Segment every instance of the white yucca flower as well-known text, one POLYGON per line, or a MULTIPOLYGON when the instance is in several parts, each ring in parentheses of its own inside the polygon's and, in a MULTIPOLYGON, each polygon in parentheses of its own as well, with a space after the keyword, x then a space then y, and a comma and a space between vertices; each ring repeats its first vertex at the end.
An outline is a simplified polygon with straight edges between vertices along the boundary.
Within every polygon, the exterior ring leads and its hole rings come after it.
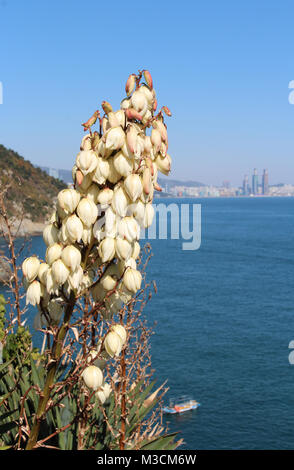
POLYGON ((105 236, 108 237, 114 238, 117 234, 117 216, 115 212, 113 211, 112 207, 109 207, 105 212, 105 224, 104 226, 105 236))
POLYGON ((82 198, 77 207, 77 213, 83 224, 87 227, 91 227, 95 222, 98 216, 98 209, 95 203, 90 199, 86 197, 85 197, 83 198, 82 198))
POLYGON ((140 235, 140 229, 139 225, 133 216, 127 216, 123 218, 122 218, 118 224, 118 233, 121 238, 125 239, 131 243, 134 241, 139 239, 140 235))
POLYGON ((154 212, 154 208, 151 203, 147 203, 145 207, 144 217, 143 224, 144 228, 147 228, 151 226, 153 221, 155 210, 154 212))
POLYGON ((133 248, 131 243, 127 240, 120 237, 116 237, 115 242, 115 248, 117 257, 121 260, 127 260, 132 256, 133 248))
POLYGON ((38 270, 38 277, 40 281, 43 285, 46 285, 46 272, 49 268, 49 265, 46 263, 41 263, 38 270))
POLYGON ((106 403, 105 402, 109 397, 112 391, 111 387, 108 383, 104 383, 97 391, 95 394, 95 396, 99 401, 102 404, 106 403))
POLYGON ((57 285, 63 285, 67 280, 70 273, 68 268, 65 265, 61 259, 59 259, 53 263, 51 268, 53 281, 57 285))
POLYGON ((37 277, 40 264, 40 262, 38 258, 34 256, 32 257, 26 258, 22 264, 22 271, 26 281, 31 282, 37 277))
POLYGON ((59 205, 63 210, 69 214, 72 214, 75 210, 80 200, 80 194, 74 189, 65 189, 61 191, 60 191, 58 195, 58 201, 59 205))
POLYGON ((75 271, 77 269, 81 262, 81 253, 79 249, 72 245, 67 245, 63 250, 61 256, 61 258, 64 263, 71 271, 75 271))
POLYGON ((100 191, 98 196, 97 198, 97 202, 99 205, 100 203, 103 209, 106 205, 110 205, 112 201, 113 194, 113 190, 109 188, 105 188, 100 191))
POLYGON ((61 255, 63 248, 61 244, 59 243, 54 243, 54 244, 48 247, 46 251, 46 263, 50 265, 52 265, 52 263, 61 257, 61 255))
POLYGON ((46 245, 49 246, 59 241, 59 231, 57 227, 53 224, 48 224, 43 231, 43 238, 46 245))
POLYGON ((163 157, 159 154, 156 159, 155 162, 157 167, 160 172, 167 176, 168 176, 169 173, 171 168, 171 158, 169 154, 165 154, 167 155, 164 157, 163 157))
POLYGON ((131 173, 133 169, 133 161, 125 156, 122 151, 119 151, 113 158, 113 164, 116 171, 120 176, 126 177, 131 174, 131 173))
POLYGON ((121 337, 116 333, 112 331, 110 331, 106 336, 104 342, 104 346, 106 351, 110 357, 118 356, 120 353, 123 345, 122 342, 121 337))
POLYGON ((139 175, 137 174, 129 174, 131 175, 127 176, 124 182, 124 187, 126 191, 132 202, 135 202, 141 195, 143 190, 142 181, 139 175))
POLYGON ((68 282, 70 287, 74 290, 78 290, 82 283, 83 279, 83 270, 81 266, 77 266, 75 270, 71 272, 70 273, 68 277, 68 282))
POLYGON ((127 335, 126 329, 120 324, 116 324, 111 326, 111 331, 115 332, 121 339, 123 346, 126 343, 127 335))
POLYGON ((117 126, 119 127, 114 127, 107 131, 105 135, 105 146, 107 150, 111 150, 111 151, 115 150, 119 150, 123 145, 125 141, 125 134, 121 126, 117 126))
POLYGON ((96 169, 93 175, 93 181, 99 184, 104 184, 108 178, 110 169, 109 168, 109 162, 100 156, 96 158, 98 159, 96 169))
POLYGON ((70 216, 65 220, 65 233, 72 243, 78 242, 81 240, 83 233, 83 225, 80 219, 74 214, 70 216))
POLYGON ((132 96, 131 99, 131 105, 135 110, 139 112, 142 117, 144 116, 148 108, 148 104, 147 99, 144 93, 139 89, 140 90, 135 91, 132 96))
POLYGON ((88 173, 92 173, 96 168, 97 167, 98 159, 96 153, 92 150, 85 150, 87 151, 82 151, 77 155, 76 162, 77 167, 80 169, 83 174, 83 175, 87 175, 88 173))
POLYGON ((127 289, 131 292, 135 293, 140 289, 142 280, 142 277, 140 272, 130 267, 128 267, 125 272, 123 276, 123 282, 127 289))
POLYGON ((87 387, 93 390, 96 390, 103 385, 103 374, 101 370, 101 369, 96 366, 92 365, 90 365, 83 370, 82 377, 84 382, 87 387))
POLYGON ((99 256, 101 257, 103 263, 110 261, 114 258, 115 254, 115 243, 113 238, 107 237, 100 242, 98 249, 99 256))
POLYGON ((140 245, 136 240, 133 245, 133 250, 131 256, 134 260, 138 259, 140 252, 140 245))
POLYGON ((26 304, 30 304, 34 306, 40 303, 41 293, 41 285, 39 281, 35 280, 29 285, 29 286, 26 293, 26 304))
POLYGON ((116 214, 117 214, 121 217, 124 217, 126 214, 129 202, 129 198, 124 190, 121 186, 117 186, 114 190, 112 201, 112 207, 116 214))

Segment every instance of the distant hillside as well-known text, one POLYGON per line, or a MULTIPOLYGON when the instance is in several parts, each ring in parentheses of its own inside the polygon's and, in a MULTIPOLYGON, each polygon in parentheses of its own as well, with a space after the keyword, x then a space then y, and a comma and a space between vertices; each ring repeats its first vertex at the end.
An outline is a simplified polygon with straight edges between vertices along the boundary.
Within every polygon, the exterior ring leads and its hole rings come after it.
POLYGON ((35 167, 29 162, 12 150, 6 148, 0 144, 0 189, 9 181, 12 181, 12 185, 7 194, 7 198, 8 212, 14 215, 21 214, 23 209, 26 218, 30 219, 34 222, 44 222, 46 217, 52 210, 52 203, 57 196, 58 192, 66 186, 64 182, 50 176, 44 171, 39 168, 35 167))
MULTIPOLYGON (((161 186, 165 187, 166 183, 170 189, 175 186, 196 187, 206 186, 202 183, 197 181, 186 181, 167 178, 163 178, 159 177, 158 182, 161 186)), ((72 174, 71 170, 59 169, 47 167, 39 167, 43 170, 49 175, 53 176, 67 183, 72 183, 72 174)))

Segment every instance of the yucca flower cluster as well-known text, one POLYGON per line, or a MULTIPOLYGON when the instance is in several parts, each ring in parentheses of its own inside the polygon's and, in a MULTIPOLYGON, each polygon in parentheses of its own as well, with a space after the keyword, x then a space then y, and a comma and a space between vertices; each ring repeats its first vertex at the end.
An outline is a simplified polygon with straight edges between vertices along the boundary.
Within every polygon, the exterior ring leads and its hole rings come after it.
MULTIPOLYGON (((154 212, 152 202, 155 190, 162 191, 157 182, 158 171, 168 176, 171 166, 171 158, 168 153, 168 139, 164 115, 172 116, 166 105, 156 114, 157 100, 151 76, 147 69, 129 76, 125 88, 127 96, 121 101, 120 109, 115 111, 109 102, 102 101, 103 113, 97 110, 89 120, 81 125, 87 133, 83 138, 73 169, 73 187, 61 191, 58 195, 56 209, 42 235, 47 246, 45 262, 34 256, 27 258, 23 263, 22 267, 27 293, 27 303, 39 306, 39 312, 34 322, 37 328, 59 323, 67 300, 72 293, 78 298, 84 295, 90 295, 94 303, 104 307, 104 315, 108 320, 123 307, 141 287, 142 277, 137 265, 140 249, 139 241, 141 228, 148 228, 152 223, 154 212), (92 132, 92 127, 97 123, 100 130, 92 132)), ((110 358, 119 354, 126 340, 126 333, 120 324, 106 335, 102 349, 110 358)), ((103 373, 95 364, 87 367, 83 374, 84 382, 90 387, 106 397, 109 390, 103 390, 103 373)))

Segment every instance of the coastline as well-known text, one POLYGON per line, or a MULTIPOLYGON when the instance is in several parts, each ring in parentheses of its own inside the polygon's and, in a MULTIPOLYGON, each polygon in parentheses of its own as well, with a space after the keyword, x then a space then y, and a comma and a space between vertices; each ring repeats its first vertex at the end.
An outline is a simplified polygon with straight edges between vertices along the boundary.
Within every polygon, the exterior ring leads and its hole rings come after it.
MULTIPOLYGON (((12 226, 12 231, 13 235, 17 238, 38 236, 42 235, 44 229, 46 224, 43 222, 34 222, 29 219, 23 219, 19 228, 19 221, 14 223, 12 226)), ((11 275, 11 269, 10 265, 3 257, 3 250, 0 249, 0 285, 8 281, 11 275)))

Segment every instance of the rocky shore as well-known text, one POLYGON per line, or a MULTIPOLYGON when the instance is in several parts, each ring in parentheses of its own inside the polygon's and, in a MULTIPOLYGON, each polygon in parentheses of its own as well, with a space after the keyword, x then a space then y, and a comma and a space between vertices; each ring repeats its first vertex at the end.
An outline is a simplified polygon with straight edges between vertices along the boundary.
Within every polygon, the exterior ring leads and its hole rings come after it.
MULTIPOLYGON (((38 222, 34 222, 29 219, 23 219, 20 227, 18 227, 19 222, 14 224, 12 228, 13 233, 18 237, 29 237, 33 236, 42 235, 45 225, 45 223, 38 222)), ((3 251, 0 250, 0 283, 7 282, 11 275, 11 271, 9 263, 3 258, 3 251)))

